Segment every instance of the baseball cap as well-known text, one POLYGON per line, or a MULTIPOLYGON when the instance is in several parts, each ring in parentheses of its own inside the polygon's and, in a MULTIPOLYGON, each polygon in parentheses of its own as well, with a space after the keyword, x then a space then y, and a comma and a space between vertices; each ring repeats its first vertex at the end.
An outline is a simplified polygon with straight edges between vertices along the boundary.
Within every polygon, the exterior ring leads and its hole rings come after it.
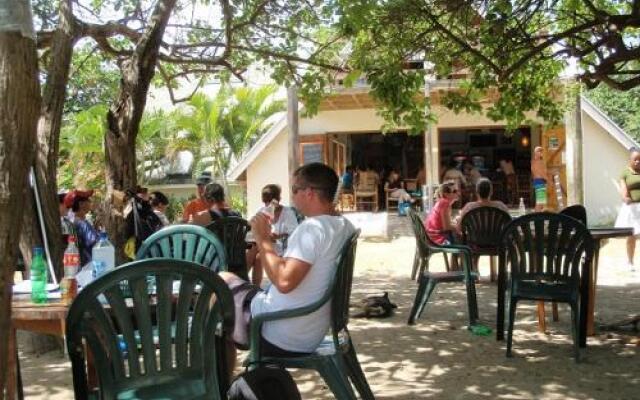
POLYGON ((66 194, 64 200, 64 204, 67 208, 71 208, 75 201, 85 200, 90 198, 94 194, 94 190, 85 190, 87 191, 79 190, 72 190, 66 194))
POLYGON ((205 185, 211 182, 212 180, 210 171, 203 171, 200 175, 196 180, 196 184, 199 185, 205 185))

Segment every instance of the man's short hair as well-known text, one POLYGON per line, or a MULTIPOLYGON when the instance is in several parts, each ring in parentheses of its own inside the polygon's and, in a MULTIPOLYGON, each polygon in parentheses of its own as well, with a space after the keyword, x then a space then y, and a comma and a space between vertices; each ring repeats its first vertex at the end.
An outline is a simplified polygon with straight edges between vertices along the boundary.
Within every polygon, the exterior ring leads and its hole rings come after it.
POLYGON ((336 194, 339 181, 339 179, 335 171, 328 166, 322 163, 311 163, 300 167, 294 172, 294 176, 300 180, 300 185, 307 188, 311 188, 315 190, 319 193, 320 197, 329 202, 333 202, 336 194))
POLYGON ((219 203, 224 201, 225 197, 224 188, 220 184, 216 183, 210 183, 205 186, 205 190, 203 196, 203 198, 207 201, 219 203))
POLYGON ((153 207, 156 207, 160 205, 166 205, 170 204, 168 199, 163 193, 158 191, 155 191, 151 193, 150 198, 150 202, 153 207))
POLYGON ((273 184, 268 184, 263 188, 261 193, 262 201, 265 203, 270 202, 275 199, 279 202, 281 199, 281 189, 279 185, 273 184))
POLYGON ((492 189, 492 185, 490 180, 486 178, 479 178, 476 184, 476 192, 479 197, 483 199, 487 199, 491 195, 492 189))

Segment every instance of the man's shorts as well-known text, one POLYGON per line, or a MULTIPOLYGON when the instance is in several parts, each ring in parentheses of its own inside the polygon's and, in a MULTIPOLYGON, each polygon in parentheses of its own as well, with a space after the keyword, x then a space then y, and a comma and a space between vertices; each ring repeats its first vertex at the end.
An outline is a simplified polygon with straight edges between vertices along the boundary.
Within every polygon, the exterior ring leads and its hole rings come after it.
POLYGON ((541 178, 533 178, 533 184, 535 195, 535 204, 538 205, 543 205, 543 206, 547 204, 547 199, 546 180, 541 178))
MULTIPOLYGON (((249 332, 251 321, 251 302, 252 298, 263 290, 258 287, 234 275, 234 279, 227 283, 233 295, 235 312, 235 319, 233 339, 237 347, 243 350, 247 350, 249 343, 249 332)), ((295 352, 283 349, 273 344, 264 338, 261 333, 260 338, 260 352, 263 356, 274 357, 297 357, 309 355, 306 353, 295 352)))

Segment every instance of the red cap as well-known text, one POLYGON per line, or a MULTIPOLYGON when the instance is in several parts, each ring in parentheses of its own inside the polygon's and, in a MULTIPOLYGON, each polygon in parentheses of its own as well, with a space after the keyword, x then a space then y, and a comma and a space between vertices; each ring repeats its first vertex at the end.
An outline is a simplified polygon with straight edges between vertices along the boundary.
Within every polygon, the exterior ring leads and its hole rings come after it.
POLYGON ((66 194, 64 200, 64 204, 67 208, 71 208, 76 200, 85 200, 90 198, 93 194, 95 190, 88 190, 84 191, 80 190, 72 190, 66 194))

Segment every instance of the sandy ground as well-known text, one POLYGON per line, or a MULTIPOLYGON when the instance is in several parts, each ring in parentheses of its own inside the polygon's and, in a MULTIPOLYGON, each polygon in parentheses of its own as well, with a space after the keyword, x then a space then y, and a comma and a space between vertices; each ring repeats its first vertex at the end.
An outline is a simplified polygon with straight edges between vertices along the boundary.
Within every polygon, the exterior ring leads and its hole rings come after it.
MULTIPOLYGON (((519 304, 514 336, 514 358, 505 358, 505 343, 496 341, 494 335, 486 337, 472 335, 466 328, 467 319, 463 286, 459 284, 442 284, 437 289, 432 302, 414 327, 406 323, 417 285, 410 278, 415 244, 406 218, 393 217, 381 231, 391 235, 385 239, 377 236, 374 228, 366 227, 367 234, 358 245, 352 300, 387 291, 398 306, 396 314, 388 319, 351 319, 350 328, 359 358, 376 398, 383 399, 491 399, 640 399, 640 334, 631 330, 611 332, 600 330, 596 336, 590 338, 581 363, 576 364, 573 358, 569 309, 560 305, 560 322, 550 322, 550 305, 546 333, 537 333, 537 322, 534 303, 519 304)), ((613 240, 602 249, 596 305, 597 324, 609 324, 640 313, 640 273, 633 274, 624 270, 624 240, 613 240)), ((38 356, 21 354, 26 397, 30 399, 73 399, 70 364, 58 350, 38 356)), ((293 374, 305 399, 329 399, 334 398, 315 372, 297 371, 293 374)), ((494 328, 496 316, 496 285, 484 281, 477 286, 481 322, 494 328)), ((481 273, 488 276, 488 261, 481 260, 481 273)), ((435 268, 443 268, 442 258, 438 256, 433 259, 435 268)))

